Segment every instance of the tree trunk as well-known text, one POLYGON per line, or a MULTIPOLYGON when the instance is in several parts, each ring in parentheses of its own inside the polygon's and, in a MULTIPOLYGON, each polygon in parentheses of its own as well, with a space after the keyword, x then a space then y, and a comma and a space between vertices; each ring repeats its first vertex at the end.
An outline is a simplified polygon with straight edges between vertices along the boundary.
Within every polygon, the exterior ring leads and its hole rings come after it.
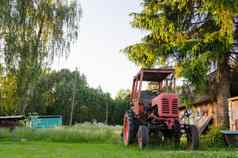
POLYGON ((218 79, 217 98, 217 103, 218 105, 216 113, 217 118, 217 126, 224 129, 228 129, 229 127, 229 123, 228 98, 230 98, 231 94, 230 87, 231 89, 231 74, 230 69, 227 62, 225 60, 224 62, 218 65, 218 79))

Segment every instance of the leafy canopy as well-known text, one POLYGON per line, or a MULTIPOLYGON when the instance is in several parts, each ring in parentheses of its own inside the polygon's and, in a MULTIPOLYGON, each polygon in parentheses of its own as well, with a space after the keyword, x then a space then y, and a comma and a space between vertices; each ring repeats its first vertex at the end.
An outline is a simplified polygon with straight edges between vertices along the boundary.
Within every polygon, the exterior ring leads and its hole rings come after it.
POLYGON ((0 54, 3 60, 4 59, 2 64, 5 69, 6 73, 14 73, 16 76, 16 91, 18 100, 19 110, 24 113, 31 96, 33 98, 35 91, 35 85, 44 68, 48 66, 52 62, 55 57, 59 57, 66 56, 70 51, 71 45, 78 39, 79 26, 79 22, 81 14, 81 9, 77 0, 0 0, 0 54))
POLYGON ((31 64, 36 64, 41 65, 45 62, 53 59, 57 55, 66 55, 70 50, 71 43, 76 41, 78 35, 79 29, 79 22, 81 13, 81 9, 77 1, 77 0, 23 0, 0 0, 0 30, 1 52, 5 58, 5 62, 8 67, 19 67, 22 63, 30 65, 31 64))
POLYGON ((237 15, 238 9, 238 0, 165 0, 142 0, 143 10, 139 13, 132 13, 133 18, 132 25, 134 27, 146 31, 147 35, 139 43, 129 46, 123 50, 128 56, 130 60, 143 67, 150 67, 159 63, 163 63, 169 59, 174 59, 173 61, 177 69, 177 75, 185 77, 192 83, 199 88, 204 87, 207 80, 207 74, 211 69, 214 64, 221 65, 227 62, 231 62, 231 56, 234 60, 233 62, 237 60, 237 54, 231 51, 234 43, 234 16, 237 15))

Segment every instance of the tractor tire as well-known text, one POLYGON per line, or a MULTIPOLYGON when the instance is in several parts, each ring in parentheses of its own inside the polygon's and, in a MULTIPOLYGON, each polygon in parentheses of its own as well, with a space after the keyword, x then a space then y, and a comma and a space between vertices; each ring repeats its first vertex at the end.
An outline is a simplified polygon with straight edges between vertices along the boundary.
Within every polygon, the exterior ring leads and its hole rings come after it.
POLYGON ((137 133, 138 145, 140 149, 144 149, 146 146, 147 144, 148 146, 149 140, 149 129, 145 126, 142 125, 141 127, 140 125, 137 133))
POLYGON ((137 130, 136 125, 137 127, 137 125, 134 118, 133 119, 133 115, 131 111, 129 111, 124 114, 123 125, 123 129, 122 134, 124 145, 127 146, 130 144, 132 144, 135 139, 137 130))
POLYGON ((157 142, 158 144, 162 144, 163 143, 165 138, 164 139, 164 134, 160 131, 158 131, 157 134, 157 142))
POLYGON ((191 150, 195 150, 199 148, 199 133, 197 127, 193 125, 188 125, 188 128, 186 129, 187 141, 187 148, 191 150))

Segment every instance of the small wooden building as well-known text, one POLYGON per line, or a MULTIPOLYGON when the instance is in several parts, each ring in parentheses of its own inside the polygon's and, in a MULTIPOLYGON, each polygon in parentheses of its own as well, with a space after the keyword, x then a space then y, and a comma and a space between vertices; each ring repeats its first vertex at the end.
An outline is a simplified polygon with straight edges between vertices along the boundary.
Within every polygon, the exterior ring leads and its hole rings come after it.
MULTIPOLYGON (((209 96, 209 95, 206 95, 202 96, 196 96, 194 100, 193 99, 193 104, 192 108, 193 112, 193 118, 195 121, 200 119, 200 118, 208 116, 212 116, 212 124, 216 127, 220 127, 222 122, 221 121, 224 117, 224 111, 223 107, 218 106, 217 101, 216 99, 209 96)), ((229 99, 228 97, 227 101, 229 104, 230 112, 229 114, 230 118, 229 118, 232 123, 230 126, 234 131, 235 127, 235 120, 233 120, 237 117, 238 113, 238 73, 232 73, 232 79, 230 92, 231 94, 231 98, 229 99)), ((185 111, 185 106, 182 105, 180 108, 180 113, 183 113, 184 109, 185 111)))
POLYGON ((238 130, 238 97, 232 97, 234 98, 230 98, 229 101, 229 118, 230 126, 230 130, 238 130))
MULTIPOLYGON (((215 126, 219 126, 220 120, 219 122, 218 116, 219 118, 219 113, 220 113, 224 112, 218 109, 217 102, 210 99, 206 96, 202 97, 201 96, 200 100, 195 101, 197 102, 193 102, 192 111, 191 122, 195 123, 201 121, 199 120, 204 120, 204 118, 209 117, 213 118, 212 119, 210 123, 211 123, 215 126)), ((181 115, 185 112, 183 111, 187 108, 185 106, 181 106, 180 109, 180 113, 181 115)))
POLYGON ((20 126, 20 120, 24 120, 26 118, 22 115, 19 115, 15 116, 0 116, 0 128, 8 128, 13 129, 17 127, 19 124, 20 126))

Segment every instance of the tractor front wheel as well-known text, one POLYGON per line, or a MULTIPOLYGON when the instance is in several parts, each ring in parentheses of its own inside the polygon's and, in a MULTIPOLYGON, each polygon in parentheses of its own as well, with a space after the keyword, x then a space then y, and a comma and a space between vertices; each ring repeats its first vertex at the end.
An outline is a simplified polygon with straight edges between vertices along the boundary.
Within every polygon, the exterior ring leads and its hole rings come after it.
POLYGON ((132 114, 131 116, 129 112, 126 112, 124 116, 123 123, 123 131, 122 133, 123 137, 123 141, 126 146, 127 146, 133 142, 135 138, 135 135, 136 131, 135 133, 136 127, 135 129, 136 124, 135 126, 135 121, 132 120, 134 120, 132 114))
POLYGON ((139 128, 137 134, 138 144, 140 149, 143 149, 149 142, 149 129, 145 126, 139 126, 139 128))
POLYGON ((179 122, 179 121, 176 120, 174 123, 174 133, 173 137, 174 135, 174 140, 175 146, 179 146, 181 137, 181 133, 180 130, 181 132, 180 126, 181 126, 179 122))
POLYGON ((198 149, 199 145, 199 135, 197 127, 193 125, 188 125, 187 129, 186 127, 187 142, 187 148, 191 150, 195 150, 198 149))

